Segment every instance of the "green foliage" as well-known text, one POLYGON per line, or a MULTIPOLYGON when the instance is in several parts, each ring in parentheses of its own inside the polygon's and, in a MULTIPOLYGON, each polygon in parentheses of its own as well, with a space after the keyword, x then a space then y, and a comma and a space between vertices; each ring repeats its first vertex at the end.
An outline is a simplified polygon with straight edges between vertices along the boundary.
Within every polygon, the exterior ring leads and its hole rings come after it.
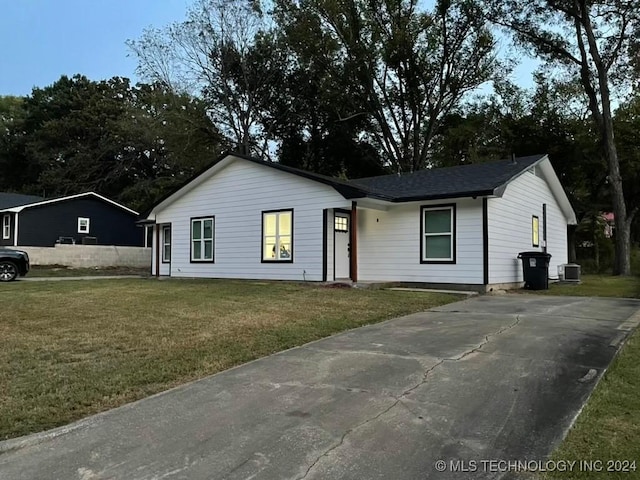
POLYGON ((312 66, 325 81, 321 87, 337 93, 334 98, 343 100, 331 104, 339 119, 356 119, 362 121, 360 136, 382 153, 393 170, 412 171, 427 167, 429 147, 436 130, 446 113, 458 103, 465 93, 489 79, 495 70, 494 41, 473 2, 440 2, 431 10, 426 10, 419 2, 412 0, 341 1, 319 0, 298 3, 281 0, 276 3, 276 21, 297 63, 312 66), (341 91, 349 92, 347 96, 340 96, 341 91))
POLYGON ((630 275, 630 230, 634 212, 628 213, 629 199, 625 196, 622 171, 614 131, 613 110, 615 103, 633 84, 632 72, 634 67, 637 42, 632 36, 640 27, 640 0, 602 0, 594 1, 578 0, 570 1, 534 0, 523 2, 516 0, 483 0, 490 20, 495 24, 506 28, 521 48, 532 51, 550 67, 579 83, 585 98, 601 153, 607 164, 609 193, 615 215, 616 229, 616 255, 613 272, 617 275, 630 275))
POLYGON ((199 96, 206 102, 208 114, 216 128, 225 136, 226 142, 239 152, 265 158, 269 155, 263 105, 269 102, 271 97, 282 85, 281 76, 282 50, 272 50, 269 43, 261 40, 264 29, 263 15, 256 3, 231 0, 197 0, 188 8, 186 20, 161 29, 147 30, 139 40, 127 42, 129 46, 139 59, 138 73, 145 79, 162 85, 173 92, 185 92, 199 96))
POLYGON ((26 156, 24 149, 25 138, 23 134, 25 117, 24 98, 12 96, 0 96, 0 191, 28 192, 37 178, 38 168, 34 161, 26 156))
POLYGON ((49 87, 34 88, 31 95, 13 103, 12 121, 3 120, 6 133, 0 150, 0 175, 2 189, 36 193, 50 197, 94 191, 124 203, 134 209, 143 209, 168 190, 174 187, 214 158, 221 148, 220 136, 210 123, 203 102, 185 95, 176 95, 157 85, 131 86, 128 79, 116 77, 98 83, 78 75, 71 78, 64 76, 49 87))

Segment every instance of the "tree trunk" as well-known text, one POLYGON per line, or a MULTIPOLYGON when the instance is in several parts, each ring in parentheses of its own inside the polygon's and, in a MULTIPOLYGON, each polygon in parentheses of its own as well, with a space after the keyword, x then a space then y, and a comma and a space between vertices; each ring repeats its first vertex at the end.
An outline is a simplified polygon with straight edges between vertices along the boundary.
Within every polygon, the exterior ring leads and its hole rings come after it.
POLYGON ((600 262, 599 247, 598 234, 597 229, 599 226, 597 219, 597 215, 598 214, 594 213, 591 220, 591 231, 593 246, 593 254, 595 265, 595 269, 597 273, 600 273, 600 262))
POLYGON ((616 232, 615 241, 615 257, 613 269, 613 275, 630 275, 630 238, 626 207, 616 145, 615 143, 608 70, 600 53, 595 33, 591 23, 591 4, 585 0, 574 0, 575 8, 582 14, 574 16, 576 32, 581 55, 581 81, 589 98, 589 106, 594 120, 600 131, 603 151, 608 165, 608 178, 610 185, 614 211, 616 232), (596 77, 599 89, 594 88, 589 72, 589 63, 587 59, 587 50, 582 40, 583 30, 588 42, 588 51, 597 73, 596 77), (600 103, 601 111, 597 107, 600 103))
POLYGON ((628 221, 625 201, 623 191, 622 178, 620 172, 617 152, 613 137, 613 127, 612 123, 606 128, 605 141, 605 153, 609 169, 609 179, 615 219, 615 253, 613 269, 613 275, 621 275, 626 276, 631 275, 630 249, 630 230, 628 221))
POLYGON ((614 275, 631 275, 631 266, 630 257, 631 253, 630 242, 630 227, 628 222, 618 222, 616 217, 615 246, 615 258, 613 272, 614 275))

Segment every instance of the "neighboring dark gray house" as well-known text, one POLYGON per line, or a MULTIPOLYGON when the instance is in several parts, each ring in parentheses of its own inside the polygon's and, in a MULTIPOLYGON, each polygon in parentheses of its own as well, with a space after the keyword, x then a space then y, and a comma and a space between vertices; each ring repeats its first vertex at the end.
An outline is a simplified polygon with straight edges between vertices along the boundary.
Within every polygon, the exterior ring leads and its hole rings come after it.
POLYGON ((0 246, 35 246, 50 247, 58 243, 66 243, 126 246, 144 246, 144 231, 136 225, 138 213, 107 198, 93 192, 52 199, 43 199, 38 197, 8 193, 0 193, 0 213, 1 225, 0 246))

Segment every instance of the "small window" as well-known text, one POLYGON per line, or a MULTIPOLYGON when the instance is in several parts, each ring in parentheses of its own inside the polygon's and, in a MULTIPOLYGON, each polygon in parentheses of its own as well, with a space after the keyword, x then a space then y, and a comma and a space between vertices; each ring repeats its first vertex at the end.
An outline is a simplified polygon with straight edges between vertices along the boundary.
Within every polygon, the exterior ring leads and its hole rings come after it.
POLYGON ((335 219, 335 231, 338 232, 348 232, 348 218, 346 217, 340 216, 336 216, 335 219))
POLYGON ((539 247, 539 219, 537 216, 533 216, 532 219, 532 243, 533 247, 539 247))
POLYGON ((284 210, 275 212, 263 212, 263 247, 262 258, 263 262, 293 262, 293 210, 284 210))
POLYGON ((162 240, 162 263, 169 263, 171 258, 171 226, 164 226, 162 230, 163 231, 162 240))
POLYGON ((424 263, 455 263, 455 205, 450 206, 428 207, 422 207, 422 222, 421 261, 424 263))
POLYGON ((196 218, 191 220, 191 262, 213 262, 214 258, 214 217, 208 217, 204 218, 196 218))
POLYGON ((78 217, 78 233, 84 233, 88 234, 89 233, 90 223, 90 219, 88 218, 78 217))
POLYGON ((10 237, 11 229, 10 227, 11 217, 8 213, 3 216, 3 239, 9 239, 10 237))

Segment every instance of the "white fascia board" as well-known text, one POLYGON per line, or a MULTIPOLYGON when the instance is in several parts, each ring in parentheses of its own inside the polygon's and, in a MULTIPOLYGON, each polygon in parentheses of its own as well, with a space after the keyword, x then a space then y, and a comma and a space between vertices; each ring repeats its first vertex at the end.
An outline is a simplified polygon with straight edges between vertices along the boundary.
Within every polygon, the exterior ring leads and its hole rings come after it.
POLYGON ((502 197, 509 183, 524 174, 531 168, 539 168, 542 172, 543 176, 566 218, 567 224, 572 225, 577 225, 575 212, 557 175, 549 159, 548 155, 545 155, 526 169, 511 178, 502 185, 494 190, 495 197, 502 197))
POLYGON ((540 162, 538 166, 541 170, 549 186, 565 216, 569 225, 577 225, 577 220, 575 212, 563 187, 548 157, 545 157, 544 161, 540 162))
POLYGON ((94 192, 85 192, 87 193, 78 194, 49 200, 45 200, 40 202, 32 203, 2 210, 2 212, 11 212, 18 213, 25 209, 33 207, 40 206, 63 201, 89 196, 93 196, 120 208, 133 214, 138 215, 138 212, 133 210, 105 197, 94 192))

